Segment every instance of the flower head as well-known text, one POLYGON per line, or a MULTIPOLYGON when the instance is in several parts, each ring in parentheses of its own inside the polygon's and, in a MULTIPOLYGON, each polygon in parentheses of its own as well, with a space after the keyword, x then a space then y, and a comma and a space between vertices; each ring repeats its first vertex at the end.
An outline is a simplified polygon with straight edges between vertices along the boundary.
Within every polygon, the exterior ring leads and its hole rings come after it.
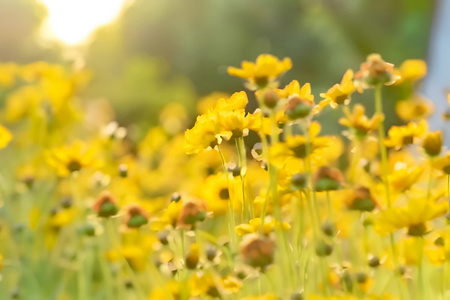
POLYGON ((424 118, 431 116, 434 111, 434 106, 432 102, 427 99, 417 95, 416 95, 411 98, 407 100, 402 100, 397 102, 395 108, 396 113, 402 120, 406 122, 413 121, 418 121, 424 118))
POLYGON ((367 58, 366 62, 362 63, 361 66, 360 71, 355 74, 356 83, 359 89, 366 89, 374 87, 380 84, 391 85, 397 81, 400 76, 394 75, 394 65, 390 63, 384 61, 379 54, 370 54, 367 58))
POLYGON ((396 74, 400 77, 394 84, 400 84, 404 82, 409 82, 413 83, 425 77, 427 73, 427 66, 425 61, 420 59, 410 59, 405 61, 400 65, 399 69, 394 70, 396 74))
POLYGON ((47 163, 56 170, 59 176, 66 177, 72 173, 77 172, 85 168, 94 168, 100 166, 100 161, 96 157, 97 152, 95 148, 86 144, 79 140, 77 140, 69 146, 65 146, 48 150, 46 154, 47 163))
POLYGON ((292 68, 292 63, 289 58, 285 58, 281 61, 273 55, 267 54, 260 54, 257 58, 255 63, 247 61, 242 61, 241 68, 229 67, 228 70, 229 75, 234 76, 240 77, 248 80, 248 85, 249 89, 254 90, 263 88, 267 87, 271 85, 276 85, 276 80, 279 76, 292 68))
POLYGON ((419 138, 423 136, 427 130, 428 126, 427 122, 424 120, 418 123, 411 122, 404 126, 394 126, 389 129, 388 134, 388 138, 384 142, 387 147, 394 147, 398 149, 402 148, 402 147, 410 144, 414 144, 417 138, 419 138))
POLYGON ((351 69, 347 70, 342 79, 340 84, 336 84, 332 87, 325 93, 321 93, 320 96, 325 99, 319 103, 319 109, 323 109, 325 107, 329 105, 333 108, 337 108, 341 104, 348 105, 351 100, 351 95, 355 90, 355 86, 353 82, 353 77, 354 73, 351 69))
POLYGON ((440 170, 445 173, 445 174, 450 175, 450 151, 447 151, 444 155, 435 159, 432 163, 432 164, 435 168, 440 170))
POLYGON ((448 210, 448 201, 440 202, 436 202, 423 199, 411 199, 406 206, 400 207, 390 208, 380 213, 376 219, 374 229, 380 234, 386 234, 404 228, 408 228, 408 234, 412 236, 421 236, 428 233, 429 229, 426 225, 427 222, 435 219, 445 214, 448 210))
POLYGON ((365 137, 368 133, 377 129, 379 125, 384 119, 384 115, 380 114, 376 114, 370 119, 365 115, 365 111, 364 106, 360 104, 356 104, 353 109, 353 114, 351 115, 348 113, 346 117, 340 119, 339 122, 340 124, 348 127, 353 129, 355 136, 360 137, 365 137))

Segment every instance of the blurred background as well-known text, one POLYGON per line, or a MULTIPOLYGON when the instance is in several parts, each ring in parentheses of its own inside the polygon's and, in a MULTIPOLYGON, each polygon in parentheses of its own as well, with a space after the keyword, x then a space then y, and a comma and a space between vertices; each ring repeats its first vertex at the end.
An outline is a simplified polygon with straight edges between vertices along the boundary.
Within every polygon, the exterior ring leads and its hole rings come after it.
MULTIPOLYGON (((338 82, 347 68, 358 69, 361 62, 372 52, 381 53, 384 59, 397 65, 406 59, 418 58, 427 59, 437 1, 385 0, 372 1, 362 0, 289 0, 283 1, 261 0, 196 1, 176 0, 75 0, 0 0, 0 61, 27 63, 39 60, 64 64, 70 67, 83 67, 92 71, 93 76, 90 84, 82 96, 86 99, 107 98, 112 104, 120 123, 125 125, 137 122, 144 127, 157 123, 158 114, 165 103, 176 101, 185 105, 193 121, 196 115, 195 103, 198 99, 215 91, 231 93, 243 89, 242 81, 227 75, 226 66, 240 66, 241 60, 254 60, 260 53, 270 53, 279 57, 290 57, 295 67, 282 78, 283 85, 297 78, 301 83, 310 82, 317 101, 319 94, 338 82)), ((385 100, 389 123, 398 123, 394 110, 395 95, 388 92, 385 100)), ((323 118, 336 117, 335 112, 328 110, 323 118)), ((356 101, 363 101, 372 94, 359 97, 356 101)))

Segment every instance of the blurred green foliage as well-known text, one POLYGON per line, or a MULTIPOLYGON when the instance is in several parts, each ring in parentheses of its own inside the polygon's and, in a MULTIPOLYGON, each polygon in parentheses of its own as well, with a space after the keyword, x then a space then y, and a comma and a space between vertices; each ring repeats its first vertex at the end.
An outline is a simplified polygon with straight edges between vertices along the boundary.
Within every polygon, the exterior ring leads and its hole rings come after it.
MULTIPOLYGON (((222 1, 200 0, 186 2, 185 0, 159 1, 135 0, 115 22, 96 31, 91 44, 74 49, 84 56, 87 68, 93 70, 94 78, 85 94, 86 98, 103 97, 110 99, 116 109, 119 121, 126 123, 142 120, 141 124, 151 124, 162 106, 169 101, 179 101, 186 105, 193 117, 196 98, 217 90, 231 92, 242 89, 242 82, 225 74, 228 65, 239 66, 242 60, 254 60, 259 53, 270 53, 280 57, 291 57, 295 67, 283 77, 283 84, 295 78, 302 82, 310 82, 316 96, 338 82, 347 68, 357 69, 368 53, 380 52, 387 61, 397 64, 408 58, 425 58, 435 1, 417 0, 413 1, 321 0, 289 0, 283 1, 261 0, 236 0, 222 1)), ((0 0, 0 38, 2 45, 0 52, 0 60, 27 62, 40 59, 61 63, 68 52, 56 43, 41 43, 36 37, 37 28, 45 15, 45 10, 33 0, 0 0)), ((395 121, 393 114, 387 118, 395 121)))

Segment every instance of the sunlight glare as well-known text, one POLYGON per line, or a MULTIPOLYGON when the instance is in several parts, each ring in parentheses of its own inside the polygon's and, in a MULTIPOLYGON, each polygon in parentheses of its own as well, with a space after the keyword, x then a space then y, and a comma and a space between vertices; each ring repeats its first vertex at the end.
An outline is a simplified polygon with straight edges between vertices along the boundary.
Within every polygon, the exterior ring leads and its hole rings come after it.
POLYGON ((48 17, 46 25, 51 34, 55 36, 66 44, 77 44, 85 41, 94 30, 100 26, 108 23, 114 20, 120 12, 126 0, 40 0, 48 9, 48 17))

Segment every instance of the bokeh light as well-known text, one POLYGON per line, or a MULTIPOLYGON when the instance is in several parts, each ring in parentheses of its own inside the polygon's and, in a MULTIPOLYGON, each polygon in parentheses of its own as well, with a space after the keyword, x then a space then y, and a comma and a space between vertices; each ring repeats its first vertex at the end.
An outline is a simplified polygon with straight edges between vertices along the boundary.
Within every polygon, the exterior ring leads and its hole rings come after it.
POLYGON ((77 44, 86 40, 92 32, 100 26, 108 23, 114 20, 120 12, 126 0, 40 0, 48 7, 48 18, 45 28, 53 35, 65 43, 70 44, 77 44))

